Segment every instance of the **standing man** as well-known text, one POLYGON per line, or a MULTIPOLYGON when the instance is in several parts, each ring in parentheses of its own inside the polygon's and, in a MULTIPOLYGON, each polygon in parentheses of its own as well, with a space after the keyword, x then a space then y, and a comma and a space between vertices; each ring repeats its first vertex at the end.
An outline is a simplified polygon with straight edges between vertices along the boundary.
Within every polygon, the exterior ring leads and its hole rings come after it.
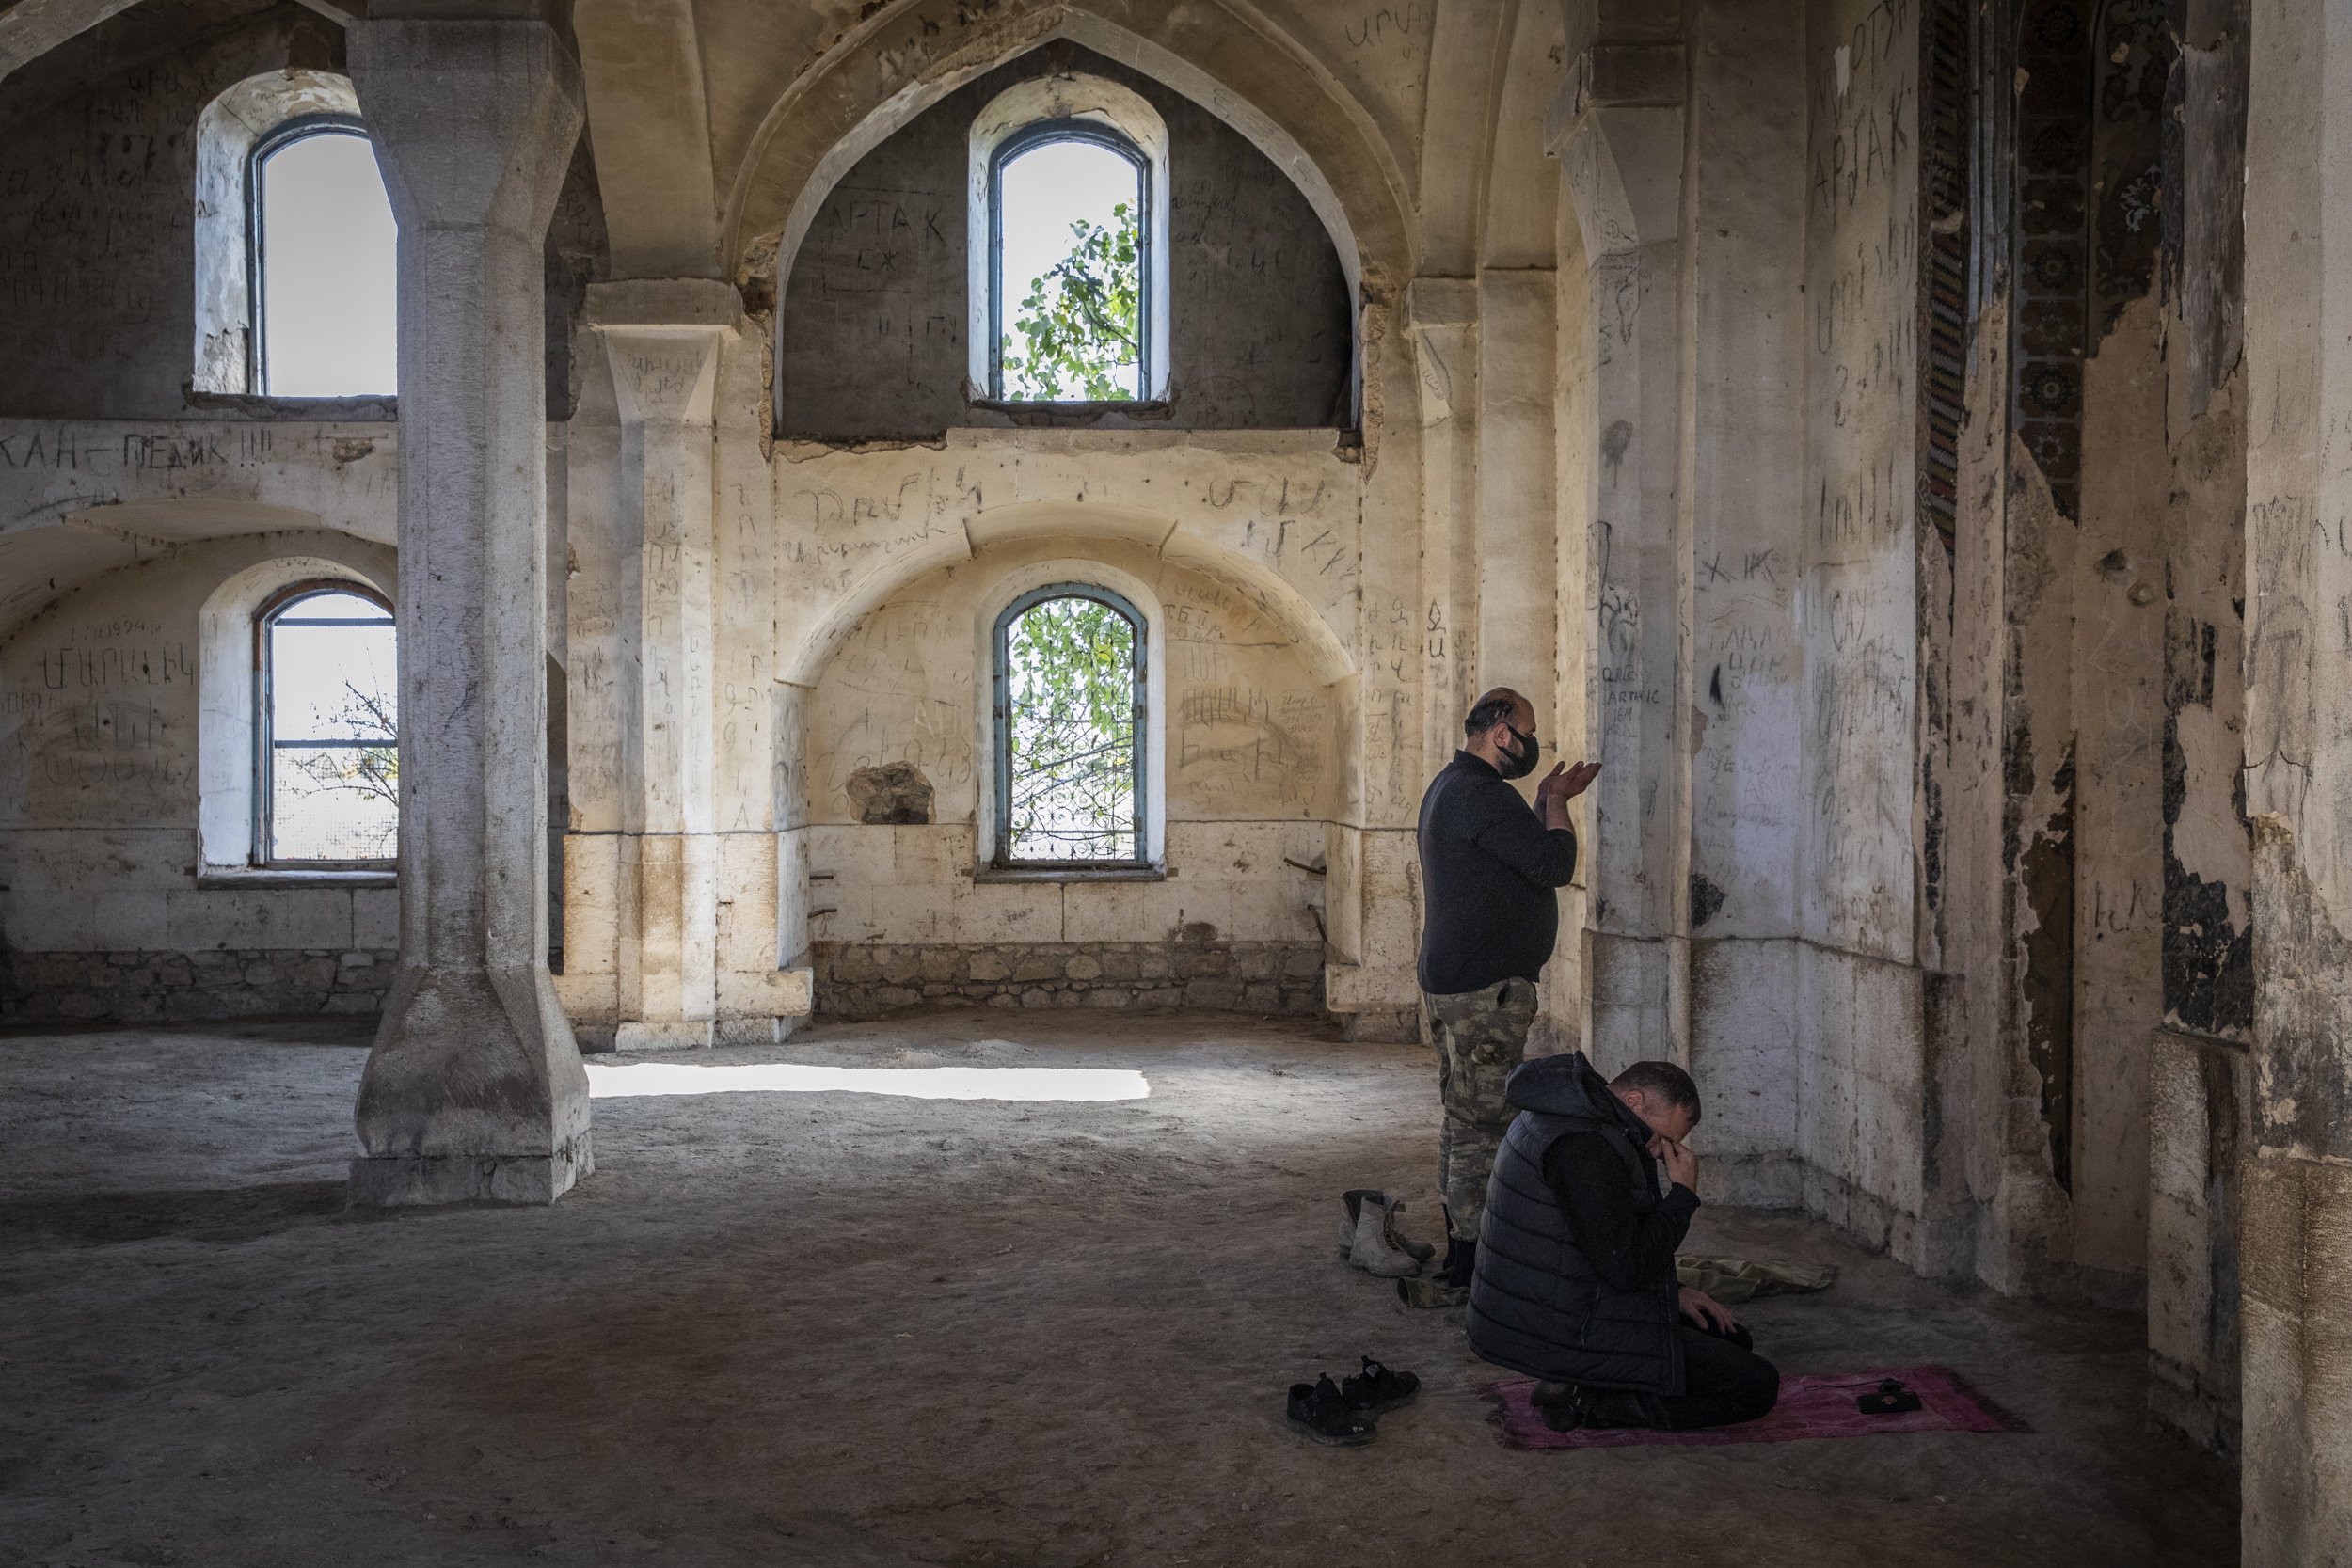
POLYGON ((1558 765, 1539 783, 1533 810, 1508 782, 1533 773, 1540 757, 1533 705, 1517 691, 1501 687, 1480 697, 1465 718, 1466 744, 1430 784, 1421 807, 1417 828, 1425 918, 1418 968, 1438 1060, 1442 1118, 1438 1177, 1447 1210, 1448 1250, 1442 1272, 1432 1281, 1405 1281, 1406 1299, 1431 1307, 1466 1299, 1495 1153, 1514 1114, 1504 1098, 1504 1079, 1522 1059, 1536 1004, 1536 982, 1555 944, 1559 919, 1555 890, 1572 879, 1578 855, 1568 805, 1597 777, 1600 764, 1558 765))

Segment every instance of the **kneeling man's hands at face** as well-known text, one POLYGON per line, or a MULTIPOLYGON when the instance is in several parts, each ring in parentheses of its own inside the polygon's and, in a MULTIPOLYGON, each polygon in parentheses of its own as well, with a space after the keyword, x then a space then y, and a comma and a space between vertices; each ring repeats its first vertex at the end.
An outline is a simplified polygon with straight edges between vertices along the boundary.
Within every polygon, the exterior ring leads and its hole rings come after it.
POLYGON ((1695 1194, 1698 1189, 1698 1158, 1690 1148, 1678 1140, 1659 1134, 1652 1138, 1650 1152, 1662 1163, 1670 1183, 1683 1186, 1695 1194))
POLYGON ((1683 1141, 1695 1127, 1696 1117, 1689 1107, 1667 1104, 1636 1088, 1616 1088, 1614 1093, 1652 1132, 1646 1150, 1662 1164, 1670 1182, 1687 1187, 1695 1194, 1698 1189, 1698 1159, 1683 1141))
POLYGON ((1702 1327, 1711 1327, 1722 1333, 1728 1334, 1738 1327, 1736 1320, 1726 1307, 1703 1291, 1688 1287, 1679 1287, 1678 1303, 1681 1314, 1702 1327))

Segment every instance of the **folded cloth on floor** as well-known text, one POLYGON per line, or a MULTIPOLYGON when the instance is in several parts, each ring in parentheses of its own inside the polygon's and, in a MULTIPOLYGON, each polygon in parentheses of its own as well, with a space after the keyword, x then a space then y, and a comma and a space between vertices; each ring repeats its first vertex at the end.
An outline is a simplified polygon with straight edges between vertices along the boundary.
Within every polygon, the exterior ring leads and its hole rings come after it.
POLYGON ((1722 1303, 1732 1304, 1777 1293, 1805 1293, 1827 1289, 1837 1277, 1836 1265, 1784 1260, 1748 1259, 1724 1256, 1684 1255, 1677 1259, 1677 1280, 1682 1286, 1699 1290, 1722 1303))
POLYGON ((1707 1446, 1930 1432, 2024 1432, 2031 1430, 2026 1422, 1981 1395, 1960 1372, 1937 1365, 1785 1377, 1776 1408, 1759 1419, 1719 1428, 1677 1432, 1634 1428, 1584 1428, 1554 1432, 1533 1403, 1534 1380, 1498 1383, 1484 1389, 1505 1447, 1532 1450, 1624 1447, 1645 1445, 1707 1446), (1898 1379, 1921 1397, 1921 1409, 1893 1415, 1868 1416, 1856 1409, 1856 1396, 1875 1389, 1887 1378, 1898 1379))

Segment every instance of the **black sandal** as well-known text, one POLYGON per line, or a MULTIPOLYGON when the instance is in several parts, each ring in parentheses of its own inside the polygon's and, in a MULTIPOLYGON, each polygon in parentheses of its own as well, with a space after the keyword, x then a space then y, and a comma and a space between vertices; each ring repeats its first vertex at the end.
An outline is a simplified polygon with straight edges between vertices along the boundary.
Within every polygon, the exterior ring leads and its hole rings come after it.
POLYGON ((1359 1446, 1371 1442, 1376 1429, 1369 1418, 1349 1408, 1337 1386, 1326 1373, 1314 1384, 1292 1384, 1287 1403, 1287 1423, 1315 1442, 1334 1446, 1359 1446))
POLYGON ((1403 1406, 1417 1397, 1420 1384, 1417 1374, 1390 1369, 1367 1354, 1362 1359, 1362 1373, 1343 1378, 1340 1387, 1341 1398, 1350 1408, 1376 1415, 1403 1406))

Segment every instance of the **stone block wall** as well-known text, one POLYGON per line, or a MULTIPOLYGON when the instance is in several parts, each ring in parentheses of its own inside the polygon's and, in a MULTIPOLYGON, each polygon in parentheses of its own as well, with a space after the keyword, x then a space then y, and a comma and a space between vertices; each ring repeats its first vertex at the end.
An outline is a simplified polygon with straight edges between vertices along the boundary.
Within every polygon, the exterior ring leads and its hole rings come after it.
POLYGON ((397 968, 397 950, 255 949, 186 951, 0 952, 0 1019, 11 1023, 169 1020, 319 1012, 368 1014, 378 1011, 397 968))
POLYGON ((1324 948, 1316 942, 1179 942, 974 944, 904 944, 818 942, 811 949, 818 1014, 857 1020, 914 1008, 983 1006, 1034 1009, 1063 1008, 1158 1011, 1200 1009, 1314 1016, 1323 1009, 1324 948))

